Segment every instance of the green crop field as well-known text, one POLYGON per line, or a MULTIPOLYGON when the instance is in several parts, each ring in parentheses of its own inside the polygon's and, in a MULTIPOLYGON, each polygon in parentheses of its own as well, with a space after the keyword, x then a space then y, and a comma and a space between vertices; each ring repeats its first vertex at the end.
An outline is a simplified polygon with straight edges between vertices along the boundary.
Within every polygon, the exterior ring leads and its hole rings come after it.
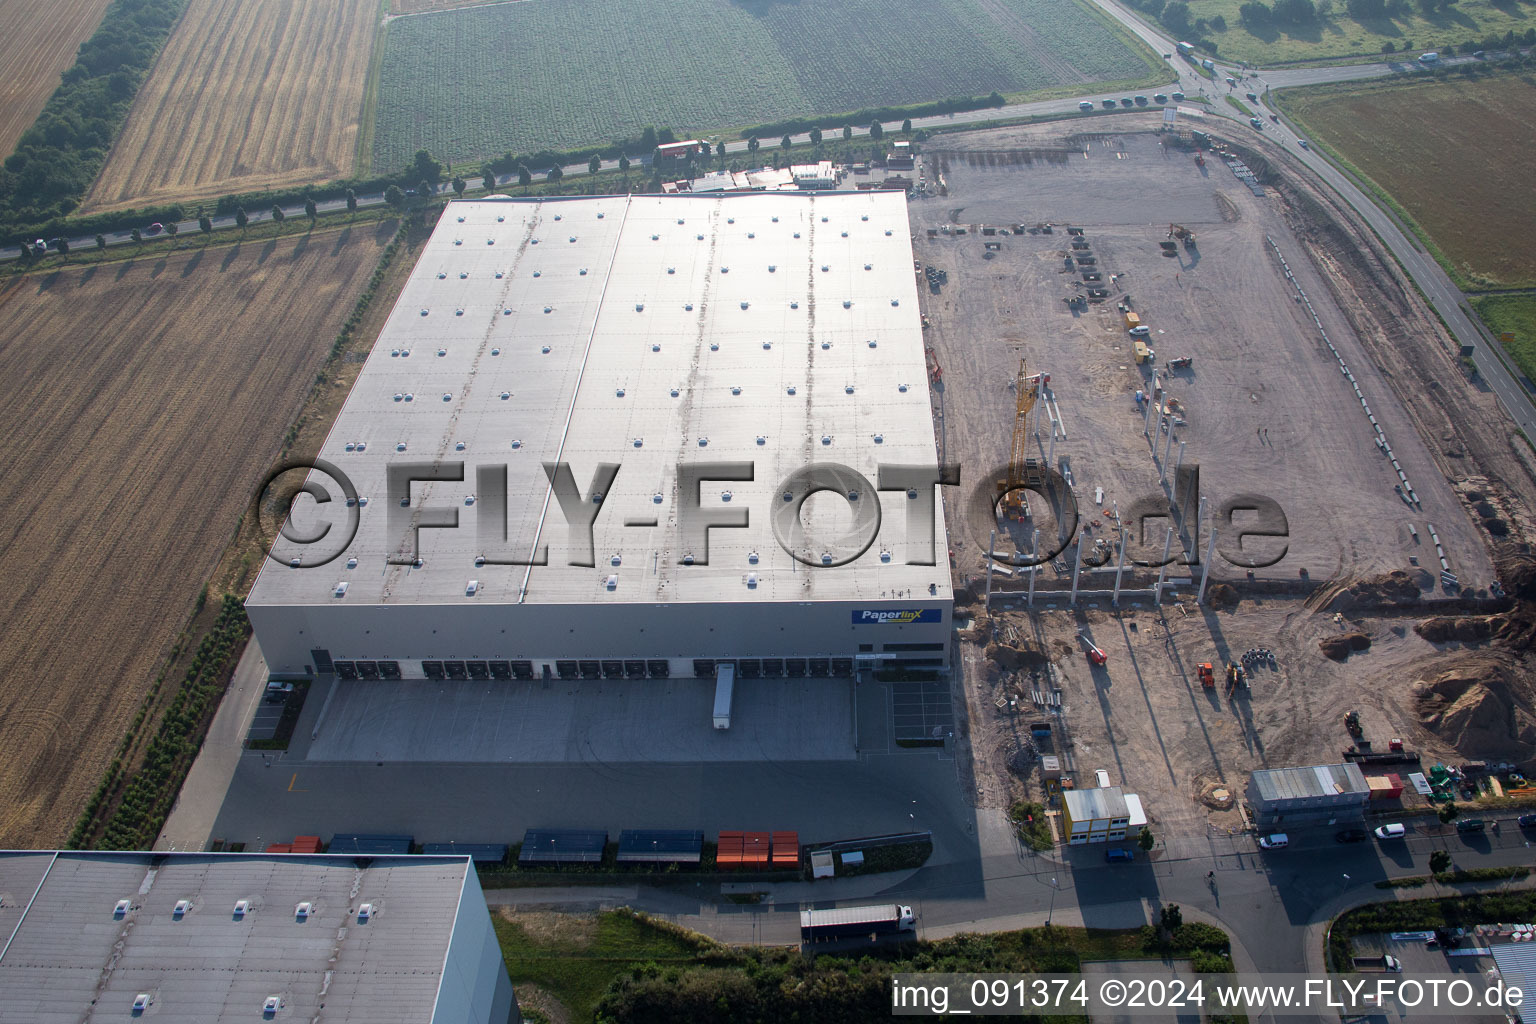
POLYGON ((1416 231, 1462 287, 1476 289, 1528 287, 1536 284, 1536 250, 1529 241, 1536 233, 1536 204, 1532 204, 1530 167, 1536 159, 1536 84, 1528 75, 1500 74, 1470 79, 1459 76, 1408 83, 1386 81, 1350 83, 1282 92, 1279 103, 1305 131, 1365 176, 1411 220, 1416 231))
POLYGON ((638 135, 646 125, 706 133, 786 118, 997 92, 1010 95, 1079 84, 1145 82, 1162 69, 1076 0, 936 0, 921 6, 902 0, 641 0, 538 0, 399 18, 389 21, 378 78, 372 165, 377 170, 402 166, 420 147, 456 162, 515 152, 573 148, 638 135))
MULTIPOLYGON (((1412 57, 1429 50, 1495 49, 1504 45, 1501 38, 1511 31, 1520 34, 1536 26, 1536 6, 1517 0, 1436 0, 1428 14, 1421 0, 1383 4, 1379 16, 1351 17, 1347 0, 1312 0, 1316 17, 1298 24, 1273 21, 1267 26, 1250 27, 1241 19, 1240 8, 1250 0, 1187 0, 1187 4, 1149 0, 1129 0, 1145 16, 1153 16, 1178 39, 1211 39, 1220 58, 1264 66, 1287 62, 1379 55, 1389 43, 1393 53, 1407 51, 1412 57)), ((1273 10, 1275 0, 1263 0, 1273 10)))
POLYGON ((1482 296, 1473 300, 1473 304, 1487 325, 1496 335, 1511 334, 1514 338, 1504 346, 1527 378, 1536 381, 1536 293, 1522 293, 1482 296))

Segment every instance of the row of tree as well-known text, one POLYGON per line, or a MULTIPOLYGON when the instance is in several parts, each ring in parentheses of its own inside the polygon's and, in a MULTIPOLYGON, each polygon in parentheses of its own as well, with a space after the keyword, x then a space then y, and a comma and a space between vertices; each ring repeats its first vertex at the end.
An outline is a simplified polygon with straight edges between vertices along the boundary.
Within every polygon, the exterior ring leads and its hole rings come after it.
POLYGON ((79 47, 74 64, 63 72, 60 84, 33 125, 21 137, 16 148, 0 166, 0 234, 67 215, 76 208, 96 178, 123 123, 139 87, 188 0, 112 0, 96 32, 79 47))

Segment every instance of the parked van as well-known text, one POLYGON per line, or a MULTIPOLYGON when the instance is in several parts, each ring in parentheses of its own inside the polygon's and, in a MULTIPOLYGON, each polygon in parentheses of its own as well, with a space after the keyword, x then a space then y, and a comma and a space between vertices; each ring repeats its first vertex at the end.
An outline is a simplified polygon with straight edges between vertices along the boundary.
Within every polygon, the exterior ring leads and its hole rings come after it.
POLYGON ((1438 52, 1431 51, 1422 54, 1418 59, 1422 64, 1434 64, 1439 62, 1439 56, 1438 52))
POLYGON ((1118 862, 1128 862, 1134 860, 1134 853, 1131 849, 1117 848, 1113 848, 1106 851, 1106 861, 1111 863, 1118 862))
POLYGON ((1373 831, 1377 838, 1382 840, 1401 839, 1405 837, 1406 833, 1406 829, 1404 825, 1400 823, 1392 823, 1377 828, 1373 831))
POLYGON ((1096 784, 1098 788, 1108 788, 1110 785, 1109 773, 1103 769, 1099 769, 1095 771, 1096 784))
POLYGON ((1258 840, 1258 844, 1262 849, 1269 850, 1285 848, 1289 842, 1288 835, 1283 833, 1277 833, 1262 837, 1258 840))

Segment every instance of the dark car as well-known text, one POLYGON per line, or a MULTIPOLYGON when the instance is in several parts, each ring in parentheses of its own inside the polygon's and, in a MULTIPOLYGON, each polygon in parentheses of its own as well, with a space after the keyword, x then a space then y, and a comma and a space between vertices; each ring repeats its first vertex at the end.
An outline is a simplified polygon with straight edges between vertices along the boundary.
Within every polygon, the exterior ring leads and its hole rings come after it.
POLYGON ((1134 860, 1134 853, 1132 850, 1120 848, 1113 848, 1106 851, 1106 861, 1111 862, 1125 862, 1134 860))
POLYGON ((1153 96, 1153 99, 1156 103, 1163 104, 1169 100, 1166 94, 1158 93, 1153 96))
POLYGON ((1336 833, 1335 838, 1336 842, 1341 843, 1351 843, 1364 841, 1368 838, 1368 834, 1365 829, 1347 829, 1336 833))
POLYGON ((1461 833, 1480 833, 1485 831, 1487 825, 1486 821, 1479 819, 1461 819, 1456 822, 1457 831, 1461 833))
POLYGON ((1518 825, 1523 828, 1536 828, 1536 814, 1525 814, 1518 817, 1518 825))
POLYGON ((1102 106, 1107 109, 1112 109, 1116 107, 1116 101, 1113 99, 1104 99, 1102 102, 1102 106))

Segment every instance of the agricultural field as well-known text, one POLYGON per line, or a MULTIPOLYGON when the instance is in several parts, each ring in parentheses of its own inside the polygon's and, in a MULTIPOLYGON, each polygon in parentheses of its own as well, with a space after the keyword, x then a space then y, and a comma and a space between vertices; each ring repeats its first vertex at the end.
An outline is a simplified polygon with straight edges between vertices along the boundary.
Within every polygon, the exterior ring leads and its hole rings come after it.
POLYGON ((55 847, 70 831, 193 606, 199 587, 225 548, 352 304, 365 286, 395 225, 370 225, 206 249, 198 243, 161 256, 13 277, 0 286, 0 375, 9 383, 0 423, 9 445, 7 472, 0 479, 0 505, 10 511, 0 552, 0 622, 0 750, 0 847, 55 847))
POLYGON ((1528 76, 1496 75, 1477 79, 1454 78, 1405 84, 1385 82, 1316 87, 1282 93, 1281 106, 1311 135, 1369 178, 1415 221, 1421 235, 1438 250, 1442 262, 1462 286, 1476 289, 1536 286, 1536 251, 1529 243, 1536 230, 1536 207, 1531 203, 1529 169, 1536 157, 1536 85, 1528 76))
POLYGON ((391 19, 380 69, 371 162, 376 172, 405 164, 420 147, 457 163, 497 154, 577 147, 637 135, 648 124, 686 132, 720 130, 790 117, 989 93, 1016 94, 1066 85, 1145 79, 1156 70, 1100 19, 1072 0, 939 0, 919 7, 901 0, 810 0, 781 5, 764 0, 660 0, 643 6, 614 0, 543 0, 473 8, 449 14, 391 19))
POLYGON ((208 199, 223 195, 334 179, 352 174, 379 8, 376 0, 350 0, 297 4, 287 0, 192 0, 135 102, 126 125, 85 205, 87 212, 158 203, 208 199))
MULTIPOLYGON (((1536 6, 1502 0, 1453 0, 1454 6, 1442 6, 1427 16, 1417 0, 1398 15, 1358 20, 1347 15, 1345 0, 1314 0, 1320 14, 1315 21, 1299 25, 1278 23, 1254 30, 1245 25, 1239 10, 1249 0, 1188 0, 1188 26, 1171 25, 1166 16, 1157 20, 1178 38, 1207 38, 1217 44, 1220 58, 1263 66, 1289 62, 1380 55, 1388 43, 1397 52, 1407 51, 1412 55, 1453 45, 1458 50, 1483 48, 1483 40, 1536 27, 1536 6), (1227 27, 1221 31, 1209 23, 1219 17, 1227 27)), ((1149 7, 1164 8, 1158 0, 1132 0, 1145 16, 1149 7)))
POLYGON ((1488 327, 1497 335, 1508 333, 1514 336, 1513 341, 1505 344, 1506 350, 1527 378, 1536 382, 1536 293, 1518 293, 1483 296, 1473 299, 1473 305, 1488 327))
POLYGON ((59 75, 74 62, 77 47, 88 38, 100 22, 109 0, 8 0, 0 5, 0 157, 11 154, 21 134, 35 121, 49 97, 59 87, 59 75))
POLYGON ((525 0, 391 0, 389 7, 390 13, 396 16, 440 11, 469 6, 477 6, 498 2, 525 2, 525 0))

